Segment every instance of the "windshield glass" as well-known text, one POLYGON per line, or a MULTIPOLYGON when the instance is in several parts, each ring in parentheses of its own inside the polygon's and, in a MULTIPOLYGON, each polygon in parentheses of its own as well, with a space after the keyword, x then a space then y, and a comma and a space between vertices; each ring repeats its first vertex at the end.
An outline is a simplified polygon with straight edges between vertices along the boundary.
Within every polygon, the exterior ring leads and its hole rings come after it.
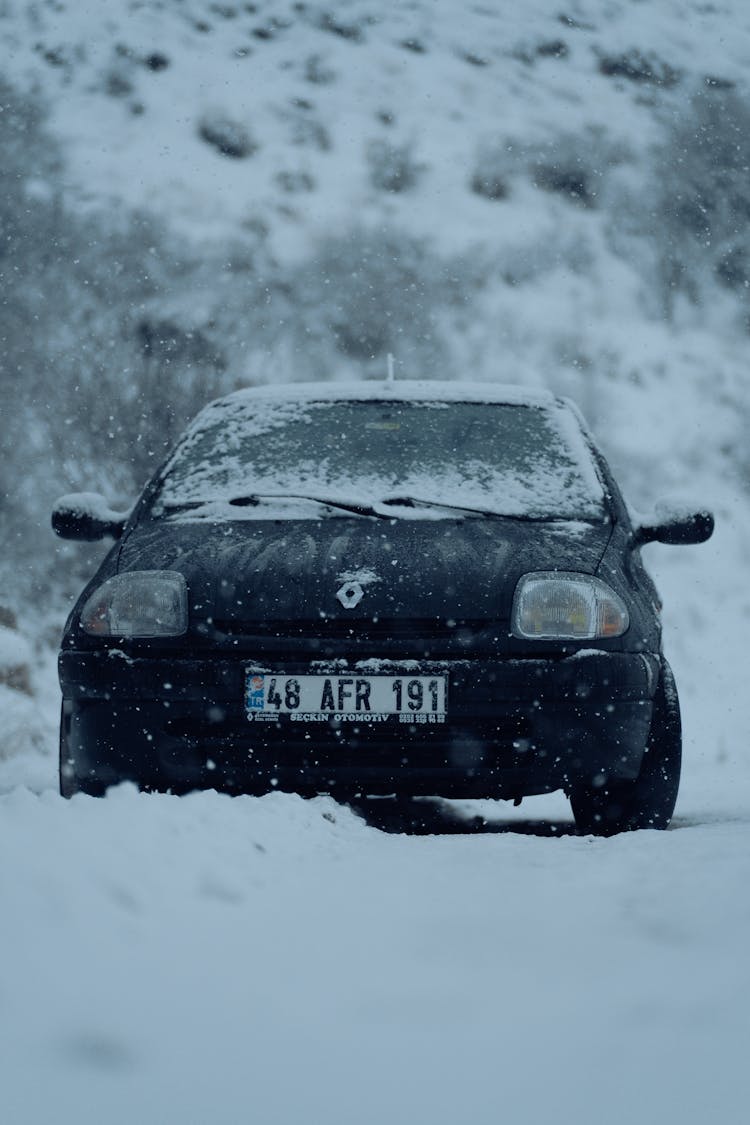
POLYGON ((151 514, 183 519, 272 519, 277 508, 283 517, 316 518, 351 514, 315 502, 329 500, 377 507, 390 498, 414 502, 382 508, 384 513, 409 518, 447 518, 449 505, 529 518, 600 520, 605 514, 602 486, 592 456, 573 414, 562 405, 542 406, 471 402, 375 401, 280 402, 243 399, 212 404, 193 424, 168 465, 151 514))

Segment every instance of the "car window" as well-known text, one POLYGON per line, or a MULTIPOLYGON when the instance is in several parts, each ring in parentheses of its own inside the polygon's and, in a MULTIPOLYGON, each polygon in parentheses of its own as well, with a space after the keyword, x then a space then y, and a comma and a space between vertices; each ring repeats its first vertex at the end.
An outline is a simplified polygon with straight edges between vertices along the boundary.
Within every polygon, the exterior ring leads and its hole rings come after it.
MULTIPOLYGON (((172 512, 185 518, 270 518, 269 507, 283 495, 319 497, 375 505, 390 497, 410 497, 435 504, 483 508, 506 515, 536 518, 601 519, 605 514, 602 485, 590 450, 572 413, 561 404, 546 406, 470 402, 374 401, 292 402, 231 401, 215 403, 198 418, 169 463, 153 508, 154 516, 172 512), (258 496, 263 501, 241 511, 228 502, 258 496)), ((322 511, 307 507, 295 513, 318 519, 322 511)), ((333 510, 325 515, 347 514, 333 510)))

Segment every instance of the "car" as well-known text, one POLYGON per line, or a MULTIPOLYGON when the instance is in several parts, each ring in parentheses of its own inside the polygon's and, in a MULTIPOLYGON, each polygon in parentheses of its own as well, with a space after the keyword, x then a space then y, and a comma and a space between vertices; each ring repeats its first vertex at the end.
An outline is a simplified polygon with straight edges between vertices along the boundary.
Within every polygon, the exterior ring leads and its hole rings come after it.
POLYGON ((611 472, 574 405, 548 391, 443 381, 384 381, 242 389, 208 405, 190 425, 129 515, 113 512, 95 492, 63 497, 53 508, 53 529, 68 538, 117 540, 68 617, 59 658, 61 688, 60 785, 62 794, 103 795, 109 786, 128 780, 144 790, 179 792, 210 788, 241 795, 279 790, 351 801, 378 796, 513 799, 559 790, 568 795, 578 830, 601 835, 669 824, 677 796, 681 759, 680 713, 674 678, 662 651, 659 596, 640 558, 644 543, 700 543, 713 533, 710 512, 661 508, 651 520, 632 520, 611 472))

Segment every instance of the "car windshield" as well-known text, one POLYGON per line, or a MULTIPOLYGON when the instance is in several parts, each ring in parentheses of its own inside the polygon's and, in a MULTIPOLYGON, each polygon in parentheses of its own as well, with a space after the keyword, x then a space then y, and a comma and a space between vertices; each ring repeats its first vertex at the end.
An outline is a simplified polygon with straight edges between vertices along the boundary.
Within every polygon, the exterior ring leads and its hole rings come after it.
POLYGON ((311 518, 357 514, 407 518, 444 518, 448 515, 502 515, 535 519, 602 520, 605 516, 603 489, 592 455, 573 414, 563 404, 525 405, 473 402, 377 401, 329 401, 289 402, 248 398, 215 402, 198 417, 168 463, 151 514, 178 519, 267 519, 275 516, 311 518))

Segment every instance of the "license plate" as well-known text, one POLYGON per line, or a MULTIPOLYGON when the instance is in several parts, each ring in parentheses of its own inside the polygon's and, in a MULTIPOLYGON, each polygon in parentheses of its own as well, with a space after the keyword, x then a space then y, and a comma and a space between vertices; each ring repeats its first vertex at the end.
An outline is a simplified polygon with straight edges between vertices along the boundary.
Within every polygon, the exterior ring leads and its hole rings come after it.
POLYGON ((359 719, 364 722, 382 722, 392 718, 402 722, 445 722, 447 689, 446 676, 336 675, 276 675, 248 672, 246 678, 245 705, 248 719, 267 720, 284 716, 292 720, 313 722, 331 719, 341 721, 359 719))

